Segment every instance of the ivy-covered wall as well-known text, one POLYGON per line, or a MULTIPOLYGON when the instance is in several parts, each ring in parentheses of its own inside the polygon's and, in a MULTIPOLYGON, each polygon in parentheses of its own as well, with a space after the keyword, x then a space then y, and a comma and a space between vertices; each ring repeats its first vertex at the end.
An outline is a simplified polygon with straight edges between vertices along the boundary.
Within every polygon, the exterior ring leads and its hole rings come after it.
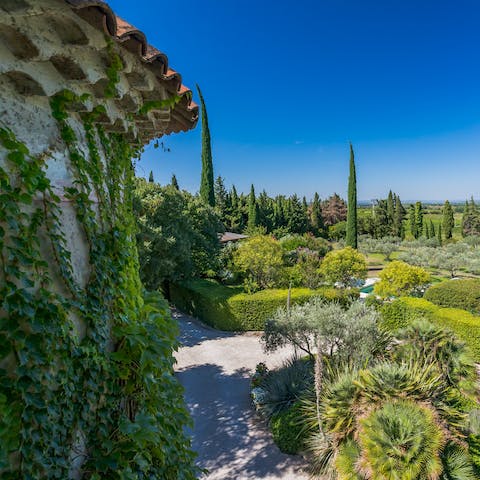
MULTIPOLYGON (((157 294, 143 292, 139 277, 130 192, 134 173, 131 159, 138 158, 142 142, 132 141, 131 132, 110 132, 101 121, 109 107, 108 100, 117 97, 117 87, 124 64, 112 40, 102 38, 108 55, 103 98, 64 88, 51 94, 29 91, 24 77, 0 76, 0 107, 3 113, 0 122, 0 478, 5 479, 194 479, 197 473, 185 428, 190 422, 180 386, 173 375, 173 350, 176 346, 177 328, 163 299, 157 294)), ((13 63, 11 53, 0 47, 0 64, 13 63)), ((135 127, 135 115, 145 115, 145 102, 142 111, 132 112, 124 119, 135 127)), ((165 108, 177 101, 174 95, 155 107, 165 108)))

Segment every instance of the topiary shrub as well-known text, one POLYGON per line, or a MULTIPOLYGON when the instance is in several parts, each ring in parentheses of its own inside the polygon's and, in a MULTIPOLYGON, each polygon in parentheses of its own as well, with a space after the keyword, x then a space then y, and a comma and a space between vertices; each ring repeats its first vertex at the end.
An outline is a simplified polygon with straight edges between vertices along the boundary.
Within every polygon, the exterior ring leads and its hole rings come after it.
POLYGON ((459 279, 446 281, 432 286, 426 291, 424 298, 439 306, 463 309, 475 314, 480 314, 480 279, 459 279))
POLYGON ((297 403, 287 410, 277 414, 271 419, 270 426, 275 443, 283 453, 290 454, 296 454, 304 449, 305 438, 303 425, 301 420, 302 416, 301 405, 297 403))
MULTIPOLYGON (((243 293, 241 287, 224 286, 212 280, 197 279, 180 284, 172 284, 170 290, 171 300, 173 304, 186 313, 196 316, 212 327, 227 331, 258 331, 263 330, 266 320, 276 312, 278 308, 286 306, 288 297, 288 289, 274 289, 264 290, 251 294, 243 293)), ((343 305, 348 305, 360 295, 356 289, 342 290, 331 287, 322 287, 315 290, 303 288, 292 288, 290 296, 291 304, 301 304, 316 296, 328 301, 336 301, 343 305)))

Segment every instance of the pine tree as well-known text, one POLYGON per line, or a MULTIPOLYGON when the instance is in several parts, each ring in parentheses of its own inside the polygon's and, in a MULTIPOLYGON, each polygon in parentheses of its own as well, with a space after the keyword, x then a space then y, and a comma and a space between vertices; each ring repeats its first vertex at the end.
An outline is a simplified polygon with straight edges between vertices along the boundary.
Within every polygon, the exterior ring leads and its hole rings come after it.
POLYGON ((350 167, 348 189, 347 219, 346 234, 346 245, 356 249, 358 244, 357 217, 357 196, 356 177, 356 173, 353 148, 350 142, 350 167))
POLYGON ((178 182, 175 174, 173 174, 171 180, 171 184, 176 190, 180 190, 178 182))
POLYGON ((148 178, 149 183, 154 183, 154 178, 153 171, 150 171, 149 176, 149 180, 148 178))
POLYGON ((445 239, 451 239, 453 235, 454 221, 454 214, 453 209, 449 201, 446 199, 443 209, 443 228, 445 239))
POLYGON ((248 200, 248 222, 247 226, 249 231, 253 231, 258 225, 258 208, 256 200, 254 187, 252 183, 250 193, 248 200))
POLYGON ((214 180, 213 164, 211 146, 211 140, 208 122, 208 118, 205 103, 199 86, 197 85, 198 94, 200 99, 202 116, 202 166, 200 190, 200 195, 204 202, 215 207, 214 180))

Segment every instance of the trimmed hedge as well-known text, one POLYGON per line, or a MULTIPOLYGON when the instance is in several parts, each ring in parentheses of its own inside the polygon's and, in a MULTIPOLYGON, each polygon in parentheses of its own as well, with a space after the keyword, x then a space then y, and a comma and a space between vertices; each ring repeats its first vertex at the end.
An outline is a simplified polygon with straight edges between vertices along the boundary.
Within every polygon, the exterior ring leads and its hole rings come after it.
MULTIPOLYGON (((180 284, 172 284, 170 290, 171 300, 174 305, 186 313, 196 316, 212 327, 227 331, 258 331, 263 330, 266 320, 275 313, 278 308, 287 305, 288 289, 277 289, 265 290, 250 294, 243 293, 242 287, 224 286, 212 280, 197 279, 180 284)), ((328 301, 337 301, 342 304, 347 305, 359 296, 358 290, 343 291, 332 287, 324 287, 316 290, 301 288, 295 288, 291 290, 291 304, 298 304, 306 302, 315 296, 321 297, 328 301)))
POLYGON ((435 324, 453 331, 458 337, 468 345, 476 361, 480 362, 480 316, 476 316, 464 310, 452 308, 444 308, 436 305, 423 298, 403 297, 382 306, 380 310, 383 317, 383 326, 388 330, 393 330, 407 326, 412 320, 419 317, 423 317, 435 324))
POLYGON ((277 414, 271 419, 270 424, 273 440, 282 452, 288 454, 296 454, 304 448, 305 438, 304 428, 301 422, 303 415, 300 404, 296 403, 287 410, 277 414))
POLYGON ((460 279, 445 281, 430 287, 425 293, 424 298, 435 304, 443 307, 458 308, 469 311, 475 314, 480 314, 480 279, 460 279))

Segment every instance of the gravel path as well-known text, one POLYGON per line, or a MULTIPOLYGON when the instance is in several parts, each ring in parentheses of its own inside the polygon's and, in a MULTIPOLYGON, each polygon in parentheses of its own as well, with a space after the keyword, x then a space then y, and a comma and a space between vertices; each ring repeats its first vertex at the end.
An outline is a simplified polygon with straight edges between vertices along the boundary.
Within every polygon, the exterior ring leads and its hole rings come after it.
POLYGON ((301 471, 304 463, 301 457, 282 454, 273 442, 270 434, 263 423, 252 409, 249 396, 249 378, 258 362, 265 361, 269 367, 279 365, 292 351, 284 349, 268 356, 263 352, 258 335, 250 333, 242 334, 225 333, 210 329, 191 317, 173 311, 180 324, 182 346, 176 354, 177 363, 176 368, 178 378, 185 388, 185 398, 194 420, 194 428, 192 434, 194 448, 198 453, 198 465, 209 470, 209 474, 201 478, 211 480, 272 480, 276 479, 293 480, 306 480, 309 476, 301 471))

